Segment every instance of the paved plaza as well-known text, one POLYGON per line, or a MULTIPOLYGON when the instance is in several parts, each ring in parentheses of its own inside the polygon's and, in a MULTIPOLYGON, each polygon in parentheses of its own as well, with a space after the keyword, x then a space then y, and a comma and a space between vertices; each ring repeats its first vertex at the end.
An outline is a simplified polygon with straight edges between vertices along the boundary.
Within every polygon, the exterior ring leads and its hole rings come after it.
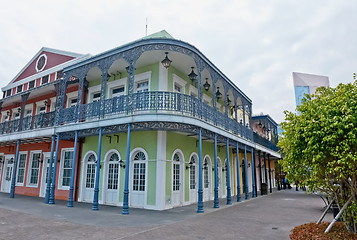
MULTIPOLYGON (((191 205, 163 211, 155 211, 139 209, 130 209, 130 215, 121 215, 121 207, 101 206, 99 211, 91 211, 91 204, 81 203, 74 203, 74 208, 68 208, 65 201, 56 201, 55 205, 44 204, 42 198, 35 198, 26 196, 16 195, 14 199, 10 199, 8 194, 0 193, 0 239, 111 239, 275 239, 289 239, 289 232, 293 227, 304 223, 316 221, 321 215, 324 204, 320 197, 315 195, 307 195, 303 191, 287 190, 277 191, 266 196, 262 196, 237 203, 236 198, 232 198, 233 204, 229 206, 225 205, 225 200, 221 200, 219 209, 213 209, 213 202, 204 202, 204 214, 196 214, 197 205, 191 205)), ((325 220, 332 221, 332 214, 328 213, 325 220)))

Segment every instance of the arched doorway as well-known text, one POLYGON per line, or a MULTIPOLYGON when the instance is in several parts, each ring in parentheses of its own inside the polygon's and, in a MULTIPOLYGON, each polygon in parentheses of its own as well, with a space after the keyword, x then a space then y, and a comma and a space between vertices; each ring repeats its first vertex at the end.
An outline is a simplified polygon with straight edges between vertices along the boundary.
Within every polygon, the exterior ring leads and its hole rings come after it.
POLYGON ((190 159, 189 164, 188 168, 189 166, 189 198, 191 203, 196 202, 198 201, 197 194, 198 173, 198 166, 197 168, 198 161, 198 157, 196 153, 192 153, 190 159))
POLYGON ((119 191, 120 181, 119 183, 120 175, 120 166, 119 162, 120 160, 120 156, 118 152, 113 150, 107 153, 105 157, 104 165, 103 184, 103 204, 114 205, 118 205, 119 201, 119 191))
POLYGON ((96 165, 97 159, 96 154, 92 151, 87 153, 84 159, 83 169, 82 182, 82 198, 81 196, 82 201, 87 202, 93 202, 94 192, 95 179, 96 165))
POLYGON ((207 155, 204 159, 203 164, 203 200, 206 201, 210 200, 212 196, 212 183, 211 185, 212 180, 211 173, 212 173, 211 169, 211 162, 209 157, 207 155))
POLYGON ((146 205, 147 187, 147 161, 148 159, 147 154, 144 149, 139 148, 138 149, 134 149, 131 155, 131 182, 131 194, 129 194, 130 198, 130 205, 134 207, 142 207, 142 208, 146 205))
POLYGON ((179 206, 183 205, 184 197, 184 178, 183 163, 184 161, 182 151, 178 150, 173 154, 172 161, 172 200, 171 202, 172 206, 179 206))

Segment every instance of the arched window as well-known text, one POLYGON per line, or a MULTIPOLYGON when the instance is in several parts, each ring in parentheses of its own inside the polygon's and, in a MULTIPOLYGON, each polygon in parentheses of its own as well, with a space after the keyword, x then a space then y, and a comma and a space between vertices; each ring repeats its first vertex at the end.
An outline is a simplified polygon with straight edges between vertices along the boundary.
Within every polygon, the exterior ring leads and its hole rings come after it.
POLYGON ((107 188, 115 190, 118 189, 118 183, 119 165, 119 157, 117 153, 113 153, 110 157, 109 159, 108 168, 108 183, 107 188))
POLYGON ((133 170, 133 191, 145 191, 145 185, 146 175, 145 177, 146 169, 146 158, 145 154, 141 151, 140 151, 136 153, 134 157, 133 170))
POLYGON ((87 164, 86 181, 86 188, 94 188, 96 165, 96 158, 94 154, 92 154, 88 157, 87 164))
POLYGON ((175 152, 173 159, 173 191, 178 191, 180 186, 180 158, 178 154, 176 153, 175 152))
POLYGON ((195 180, 196 174, 196 164, 195 166, 196 161, 196 157, 197 156, 193 155, 190 160, 190 189, 192 190, 196 188, 196 184, 195 180))
POLYGON ((207 158, 205 158, 203 166, 204 172, 204 188, 209 188, 209 183, 208 168, 208 162, 207 158))

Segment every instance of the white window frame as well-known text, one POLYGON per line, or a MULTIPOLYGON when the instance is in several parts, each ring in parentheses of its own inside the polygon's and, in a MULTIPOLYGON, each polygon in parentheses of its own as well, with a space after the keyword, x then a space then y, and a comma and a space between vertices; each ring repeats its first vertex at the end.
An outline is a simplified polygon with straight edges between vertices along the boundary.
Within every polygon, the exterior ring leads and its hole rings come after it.
POLYGON ((115 81, 108 82, 108 86, 107 95, 109 99, 114 97, 113 96, 112 90, 120 87, 124 87, 124 91, 122 95, 128 94, 127 93, 127 78, 120 78, 122 79, 113 80, 115 81))
POLYGON ((2 122, 6 122, 9 121, 10 115, 7 115, 7 113, 9 110, 5 111, 4 111, 0 114, 2 114, 2 122))
POLYGON ((187 82, 181 78, 179 77, 175 74, 173 74, 173 92, 178 92, 175 89, 175 85, 179 86, 181 89, 180 93, 185 94, 186 90, 186 88, 187 82))
POLYGON ((42 155, 42 151, 40 150, 33 150, 35 151, 30 151, 29 166, 28 164, 27 174, 26 183, 26 187, 33 187, 37 188, 39 186, 39 182, 41 171, 42 155), (40 156, 40 160, 38 169, 37 184, 32 184, 30 183, 32 166, 33 156, 34 154, 38 154, 39 152, 40 156))
POLYGON ((151 73, 153 72, 149 71, 147 72, 135 75, 134 82, 134 93, 137 93, 137 84, 143 82, 148 81, 148 91, 151 91, 151 73))
POLYGON ((29 104, 25 106, 24 117, 32 116, 33 114, 33 104, 29 104), (29 116, 27 113, 28 110, 31 110, 31 114, 29 116))
POLYGON ((71 102, 73 99, 77 99, 77 103, 78 101, 78 92, 70 92, 72 93, 68 93, 67 96, 67 101, 66 108, 68 108, 72 106, 71 103, 71 102))
MULTIPOLYGON (((62 190, 69 190, 70 186, 64 186, 62 185, 63 177, 63 170, 64 158, 65 154, 64 153, 68 151, 73 151, 73 154, 77 154, 74 152, 74 148, 65 148, 61 149, 61 155, 60 164, 58 180, 57 187, 58 185, 57 189, 62 190)), ((73 165, 72 168, 73 170, 73 165)))
POLYGON ((96 93, 101 92, 101 85, 97 85, 89 88, 88 89, 87 103, 92 103, 93 101, 93 95, 96 93))
POLYGON ((198 98, 198 89, 192 85, 190 85, 189 88, 189 95, 194 97, 198 98))
POLYGON ((46 100, 43 100, 41 101, 36 102, 36 115, 40 114, 41 113, 46 113, 47 111, 44 101, 46 100), (45 107, 45 111, 43 112, 44 111, 40 111, 41 106, 42 107, 45 107))
POLYGON ((26 177, 26 170, 28 158, 28 152, 26 151, 23 151, 19 152, 19 159, 17 168, 16 179, 16 186, 24 186, 25 180, 27 180, 26 177), (24 170, 23 182, 21 183, 18 182, 19 171, 20 167, 19 168, 20 160, 20 155, 21 155, 24 154, 26 155, 24 170))
POLYGON ((12 111, 12 120, 20 119, 21 111, 20 109, 20 112, 18 112, 18 108, 13 108, 12 111), (19 114, 18 115, 18 116, 15 115, 19 114))

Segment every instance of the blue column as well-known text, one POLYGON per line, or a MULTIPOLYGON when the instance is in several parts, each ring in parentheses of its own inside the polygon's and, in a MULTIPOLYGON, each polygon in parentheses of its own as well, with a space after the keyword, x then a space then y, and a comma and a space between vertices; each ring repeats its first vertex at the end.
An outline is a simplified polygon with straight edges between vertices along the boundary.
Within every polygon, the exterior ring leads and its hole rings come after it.
POLYGON ((219 208, 218 190, 218 172, 217 155, 217 136, 215 133, 214 138, 214 174, 215 178, 214 197, 214 208, 219 208))
MULTIPOLYGON (((52 173, 52 166, 53 162, 54 148, 56 135, 52 135, 52 141, 51 148, 50 161, 48 170, 47 183, 46 187, 45 202, 46 203, 48 204, 49 203, 50 189, 52 173)), ((48 163, 45 163, 42 165, 46 167, 46 165, 48 163)))
POLYGON ((17 147, 16 152, 14 165, 13 170, 11 186, 10 194, 10 198, 14 198, 15 190, 16 177, 18 161, 19 157, 19 149, 21 141, 19 138, 17 141, 17 147))
POLYGON ((74 188, 75 170, 76 158, 77 146, 78 134, 78 130, 76 130, 75 133, 75 137, 74 150, 72 163, 71 180, 70 184, 69 195, 67 203, 67 207, 73 207, 73 202, 74 188))
POLYGON ((244 159, 245 163, 244 165, 245 167, 245 198, 246 200, 249 199, 249 194, 248 179, 248 174, 247 167, 248 163, 247 161, 247 157, 246 144, 245 147, 245 161, 244 159))
POLYGON ((202 130, 203 129, 199 128, 199 178, 198 195, 198 206, 197 213, 202 213, 204 212, 203 205, 203 197, 202 180, 202 132, 201 134, 202 130))
POLYGON ((102 127, 100 127, 99 132, 98 150, 98 154, 96 168, 95 184, 94 189, 94 197, 93 201, 92 210, 99 210, 98 205, 99 186, 100 168, 101 158, 101 154, 102 136, 102 127))
POLYGON ((227 188, 227 205, 231 205, 232 204, 231 201, 231 193, 230 176, 230 169, 229 152, 229 140, 227 137, 227 172, 226 176, 227 188))
POLYGON ((241 200, 241 195, 240 180, 240 176, 239 159, 239 154, 238 141, 236 144, 236 150, 237 154, 236 158, 237 174, 237 202, 240 202, 241 200))
POLYGON ((55 154, 54 165, 52 178, 51 185, 49 201, 48 203, 50 204, 54 204, 55 194, 56 179, 57 167, 58 161, 57 163, 58 158, 59 142, 60 138, 60 134, 58 132, 57 137, 56 147, 55 154))
POLYGON ((252 165, 252 198, 255 198, 256 196, 255 180, 255 167, 254 154, 254 150, 255 149, 251 148, 252 165))
POLYGON ((130 134, 131 127, 130 123, 128 124, 127 147, 126 159, 125 176, 125 181, 124 194, 123 205, 122 214, 126 215, 129 214, 129 205, 128 201, 129 195, 129 176, 130 158, 130 138, 131 132, 130 134))

